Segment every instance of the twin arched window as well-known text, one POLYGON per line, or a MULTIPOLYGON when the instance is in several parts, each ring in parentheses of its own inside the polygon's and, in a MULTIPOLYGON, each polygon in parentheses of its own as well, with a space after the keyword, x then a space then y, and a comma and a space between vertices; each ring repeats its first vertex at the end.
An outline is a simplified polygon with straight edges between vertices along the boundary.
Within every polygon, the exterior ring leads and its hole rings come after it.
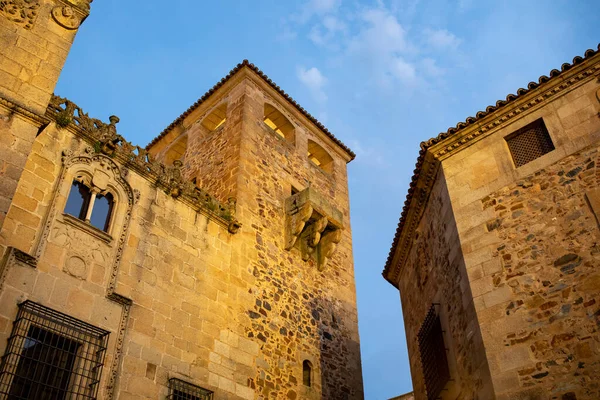
POLYGON ((100 193, 93 191, 83 183, 75 179, 72 184, 68 199, 65 207, 64 212, 86 222, 99 229, 108 232, 110 225, 111 217, 114 204, 114 197, 110 192, 100 193))

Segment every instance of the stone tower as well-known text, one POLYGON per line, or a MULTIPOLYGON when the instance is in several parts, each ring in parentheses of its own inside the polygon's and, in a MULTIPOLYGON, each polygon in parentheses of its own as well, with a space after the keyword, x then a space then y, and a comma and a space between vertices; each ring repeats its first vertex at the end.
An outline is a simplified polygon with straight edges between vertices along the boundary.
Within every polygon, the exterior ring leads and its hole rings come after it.
POLYGON ((420 155, 390 254, 383 275, 391 284, 400 289, 415 399, 600 399, 600 280, 599 266, 600 176, 600 52, 588 49, 584 57, 578 57, 523 89, 421 145, 420 155))
POLYGON ((145 148, 129 143, 117 130, 118 117, 112 115, 107 123, 89 116, 72 101, 50 94, 78 25, 87 15, 87 3, 17 0, 0 2, 0 25, 7 48, 2 50, 2 73, 14 77, 0 95, 3 119, 2 134, 13 146, 1 154, 4 221, 0 235, 0 398, 65 398, 76 395, 100 399, 162 399, 166 398, 229 399, 363 399, 353 266, 346 165, 355 155, 257 68, 244 60, 145 148), (33 32, 47 40, 45 46, 17 67, 14 61, 33 32), (53 80, 48 77, 49 60, 55 60, 53 80), (63 57, 56 60, 49 50, 55 46, 63 57), (45 89, 33 89, 43 80, 45 89))

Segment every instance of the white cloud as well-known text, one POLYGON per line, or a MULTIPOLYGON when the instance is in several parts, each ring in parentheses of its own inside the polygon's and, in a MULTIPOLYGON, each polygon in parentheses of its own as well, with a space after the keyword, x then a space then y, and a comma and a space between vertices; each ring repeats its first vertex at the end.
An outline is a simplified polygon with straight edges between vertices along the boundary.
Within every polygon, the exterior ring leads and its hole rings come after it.
POLYGON ((425 74, 431 77, 439 77, 445 74, 445 70, 437 65, 437 63, 434 59, 430 58, 425 58, 421 60, 420 65, 425 74))
POLYGON ((411 84, 415 83, 416 79, 416 71, 414 66, 399 57, 394 59, 392 63, 391 70, 392 74, 404 83, 407 84, 411 84))
POLYGON ((425 39, 428 44, 434 48, 439 49, 455 49, 461 44, 461 40, 452 33, 444 29, 432 30, 434 29, 425 29, 424 31, 425 39))
POLYGON ((313 43, 319 46, 325 46, 337 49, 339 48, 339 41, 335 40, 337 34, 346 32, 347 28, 346 24, 335 16, 328 15, 323 18, 320 24, 313 26, 310 31, 308 37, 313 43))
POLYGON ((327 97, 323 89, 327 82, 327 80, 317 68, 313 67, 309 69, 305 69, 304 67, 298 67, 297 71, 297 75, 300 81, 308 88, 315 99, 319 102, 323 102, 327 100, 327 97))
POLYGON ((361 18, 366 24, 366 27, 357 34, 351 41, 349 47, 351 52, 369 52, 375 55, 388 55, 392 53, 406 51, 409 47, 406 41, 406 33, 404 29, 395 17, 385 9, 368 9, 362 13, 361 18))
POLYGON ((341 0, 311 0, 308 5, 308 9, 314 13, 319 14, 323 14, 331 12, 337 9, 341 4, 341 0))

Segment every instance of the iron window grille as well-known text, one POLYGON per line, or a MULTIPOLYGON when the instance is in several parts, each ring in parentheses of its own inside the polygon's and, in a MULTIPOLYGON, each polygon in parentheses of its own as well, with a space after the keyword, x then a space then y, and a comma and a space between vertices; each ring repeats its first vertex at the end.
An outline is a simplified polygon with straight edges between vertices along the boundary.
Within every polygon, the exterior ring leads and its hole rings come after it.
POLYGON ((0 398, 8 400, 52 400, 75 399, 96 399, 104 359, 108 342, 109 332, 67 315, 28 300, 20 304, 5 353, 0 360, 0 398))
POLYGON ((555 148, 547 129, 542 119, 539 119, 528 125, 507 136, 506 140, 516 167, 522 166, 554 150, 555 148))
POLYGON ((428 312, 417 336, 426 391, 428 400, 433 400, 438 398, 450 379, 450 375, 446 350, 440 318, 433 305, 428 312))
POLYGON ((181 380, 176 378, 170 378, 169 381, 169 392, 168 399, 175 400, 213 400, 213 392, 193 384, 181 380))

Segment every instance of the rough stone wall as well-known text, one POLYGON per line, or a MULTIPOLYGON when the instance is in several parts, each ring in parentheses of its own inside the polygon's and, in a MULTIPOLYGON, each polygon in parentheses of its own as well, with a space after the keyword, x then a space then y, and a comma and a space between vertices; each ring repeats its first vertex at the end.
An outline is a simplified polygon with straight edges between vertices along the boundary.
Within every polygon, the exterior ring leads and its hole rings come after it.
POLYGON ((428 206, 417 228, 418 235, 414 241, 405 265, 400 275, 399 284, 415 400, 426 399, 426 394, 418 344, 417 335, 426 315, 433 303, 440 303, 436 308, 442 321, 451 376, 454 381, 451 385, 448 398, 488 399, 493 397, 488 365, 484 355, 483 343, 479 329, 455 223, 452 209, 445 186, 445 177, 440 170, 428 202, 428 206))
POLYGON ((223 202, 227 202, 230 197, 234 197, 237 192, 241 134, 244 98, 243 85, 236 88, 222 101, 227 101, 227 119, 225 123, 213 132, 209 132, 201 124, 202 118, 198 119, 187 132, 188 136, 188 144, 185 157, 184 166, 185 175, 190 179, 195 178, 198 186, 203 188, 223 202))
POLYGON ((39 128, 44 124, 43 118, 26 118, 13 110, 14 106, 5 100, 43 116, 76 33, 77 29, 67 29, 56 22, 51 15, 52 9, 60 4, 54 0, 45 0, 13 5, 18 11, 13 14, 9 13, 10 5, 6 5, 6 11, 0 11, 0 89, 0 140, 2 144, 0 151, 0 226, 1 228, 27 157, 39 128), (20 18, 20 11, 24 11, 26 18, 20 18))
POLYGON ((491 313, 482 323, 493 327, 486 335, 503 349, 497 356, 511 363, 499 366, 502 372, 510 373, 513 384, 497 389, 506 398, 513 398, 518 393, 541 399, 548 395, 564 399, 591 399, 600 397, 600 276, 597 268, 600 258, 598 222, 586 198, 586 193, 598 187, 598 148, 594 147, 568 157, 488 196, 482 200, 483 209, 493 208, 496 218, 488 222, 488 229, 501 239, 492 255, 499 268, 490 277, 489 287, 510 293, 510 301, 497 304, 491 308, 491 313))
POLYGON ((588 331, 594 326, 593 305, 582 306, 595 297, 585 274, 594 257, 592 253, 595 226, 589 210, 585 204, 583 192, 596 183, 586 175, 589 164, 596 161, 591 153, 600 139, 600 103, 596 94, 599 87, 597 80, 591 77, 532 107, 525 106, 526 102, 514 104, 513 108, 526 110, 513 119, 501 122, 489 136, 441 160, 459 234, 462 251, 497 399, 528 398, 591 398, 595 383, 588 384, 587 376, 594 376, 596 367, 587 359, 577 372, 578 362, 572 363, 567 360, 581 357, 585 353, 595 360, 600 359, 595 349, 597 339, 587 340, 596 333, 588 331), (504 137, 540 118, 543 118, 556 149, 516 169, 504 137), (573 262, 580 263, 569 275, 568 263, 557 265, 574 256, 573 262), (560 261, 561 256, 577 253, 560 261), (574 304, 580 297, 585 300, 580 304, 574 304), (572 387, 566 385, 567 377, 572 387), (565 176, 571 171, 572 177, 565 176))
POLYGON ((288 118, 296 123, 296 135, 295 146, 287 142, 263 123, 264 102, 268 99, 262 89, 248 79, 247 83, 238 200, 238 215, 248 230, 241 234, 248 239, 248 270, 257 278, 251 293, 256 301, 245 310, 249 320, 246 336, 257 338, 261 346, 261 352, 254 381, 258 393, 265 398, 318 399, 362 399, 362 386, 351 241, 347 179, 345 161, 328 145, 288 114, 288 118), (291 195, 291 185, 302 191, 309 184, 343 213, 344 225, 343 239, 323 272, 319 272, 315 266, 302 260, 298 249, 284 250, 285 223, 284 200, 291 195), (335 159, 335 171, 330 175, 315 166, 306 158, 308 138, 320 142, 335 159), (314 385, 309 389, 302 385, 302 362, 306 359, 312 363, 314 371, 314 385))

